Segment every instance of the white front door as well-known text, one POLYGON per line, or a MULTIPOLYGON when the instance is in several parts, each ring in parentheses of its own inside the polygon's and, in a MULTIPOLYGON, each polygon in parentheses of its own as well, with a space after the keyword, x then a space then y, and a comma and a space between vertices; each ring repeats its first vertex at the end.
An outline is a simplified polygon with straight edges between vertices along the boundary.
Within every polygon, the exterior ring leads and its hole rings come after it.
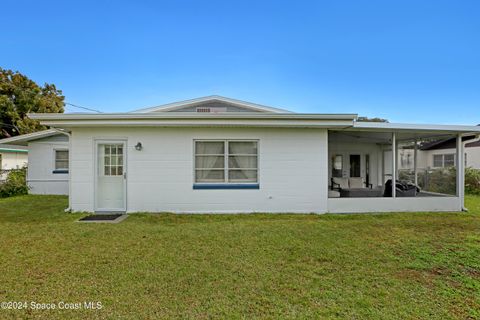
POLYGON ((96 211, 126 211, 126 186, 125 157, 125 141, 97 141, 96 146, 96 186, 95 190, 96 204, 96 211))

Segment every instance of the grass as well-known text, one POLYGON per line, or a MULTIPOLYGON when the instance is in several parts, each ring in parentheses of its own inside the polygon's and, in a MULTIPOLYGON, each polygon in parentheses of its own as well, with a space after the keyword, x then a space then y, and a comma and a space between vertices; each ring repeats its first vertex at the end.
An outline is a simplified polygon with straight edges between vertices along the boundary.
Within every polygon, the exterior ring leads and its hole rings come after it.
POLYGON ((65 214, 67 198, 58 196, 23 196, 0 200, 0 301, 20 301, 45 303, 99 301, 103 304, 100 310, 0 310, 0 318, 136 319, 141 318, 264 318, 451 319, 480 318, 480 197, 467 197, 468 213, 410 213, 355 215, 197 215, 141 214, 133 215, 120 224, 83 224, 74 222, 83 214, 65 214))

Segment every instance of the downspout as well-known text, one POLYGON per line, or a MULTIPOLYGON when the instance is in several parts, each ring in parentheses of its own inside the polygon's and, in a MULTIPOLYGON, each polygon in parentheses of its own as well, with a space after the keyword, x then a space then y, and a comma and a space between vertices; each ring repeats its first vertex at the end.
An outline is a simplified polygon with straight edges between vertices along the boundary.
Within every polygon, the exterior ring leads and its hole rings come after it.
POLYGON ((69 164, 68 181, 68 207, 63 211, 67 212, 71 212, 72 208, 71 201, 71 195, 70 197, 71 189, 71 165, 70 167, 71 161, 71 133, 61 129, 57 128, 51 128, 58 132, 67 136, 68 138, 68 146, 69 144, 68 151, 68 160, 69 164))
MULTIPOLYGON (((477 135, 471 139, 467 139, 461 143, 462 148, 462 152, 463 154, 461 155, 462 163, 463 171, 462 169, 463 175, 463 179, 461 179, 464 185, 465 183, 465 160, 466 144, 480 141, 480 135, 477 135)), ((467 212, 468 212, 468 208, 465 207, 464 202, 465 195, 464 188, 463 186, 463 192, 462 196, 463 200, 462 205, 462 211, 467 212)))
POLYGON ((418 152, 418 146, 417 139, 415 139, 414 142, 414 182, 415 186, 418 186, 418 162, 417 158, 418 152))
POLYGON ((396 197, 396 191, 397 171, 397 150, 396 131, 392 132, 392 198, 395 199, 396 197))

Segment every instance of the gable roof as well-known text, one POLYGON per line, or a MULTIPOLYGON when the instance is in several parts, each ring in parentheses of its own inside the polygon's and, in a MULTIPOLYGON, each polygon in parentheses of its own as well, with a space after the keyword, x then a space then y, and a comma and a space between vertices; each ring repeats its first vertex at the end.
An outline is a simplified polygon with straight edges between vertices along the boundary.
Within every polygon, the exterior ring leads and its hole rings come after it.
POLYGON ((248 109, 254 112, 282 113, 291 113, 293 112, 283 109, 275 108, 253 103, 230 98, 215 95, 203 97, 166 104, 154 107, 136 110, 130 113, 140 113, 161 112, 172 111, 184 108, 186 107, 199 105, 207 103, 216 102, 220 102, 242 108, 248 109))
POLYGON ((49 129, 41 131, 40 131, 28 134, 18 135, 20 136, 15 136, 10 138, 0 139, 0 143, 2 144, 6 144, 11 145, 13 144, 25 146, 30 141, 36 140, 52 136, 63 134, 58 131, 54 129, 49 129))
MULTIPOLYGON (((422 144, 419 149, 422 150, 436 150, 451 149, 456 148, 456 139, 454 136, 453 138, 449 138, 441 140, 429 142, 422 144)), ((466 149, 467 148, 476 147, 480 147, 480 141, 472 141, 474 142, 469 142, 465 144, 466 149)), ((463 136, 462 141, 466 141, 471 140, 475 138, 475 136, 470 136, 468 137, 464 137, 463 136)))

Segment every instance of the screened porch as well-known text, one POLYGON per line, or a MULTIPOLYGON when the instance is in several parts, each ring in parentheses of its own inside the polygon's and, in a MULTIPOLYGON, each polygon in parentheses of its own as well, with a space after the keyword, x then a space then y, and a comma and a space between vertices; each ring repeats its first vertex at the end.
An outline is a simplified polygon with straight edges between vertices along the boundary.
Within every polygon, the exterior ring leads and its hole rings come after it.
POLYGON ((457 197, 460 191, 458 187, 460 179, 463 179, 463 166, 459 166, 459 161, 464 161, 462 139, 459 135, 447 132, 419 131, 406 130, 393 132, 383 131, 356 130, 347 130, 329 131, 328 146, 328 181, 329 199, 370 198, 430 198, 457 197), (454 139, 454 148, 445 151, 431 150, 430 146, 454 139))

